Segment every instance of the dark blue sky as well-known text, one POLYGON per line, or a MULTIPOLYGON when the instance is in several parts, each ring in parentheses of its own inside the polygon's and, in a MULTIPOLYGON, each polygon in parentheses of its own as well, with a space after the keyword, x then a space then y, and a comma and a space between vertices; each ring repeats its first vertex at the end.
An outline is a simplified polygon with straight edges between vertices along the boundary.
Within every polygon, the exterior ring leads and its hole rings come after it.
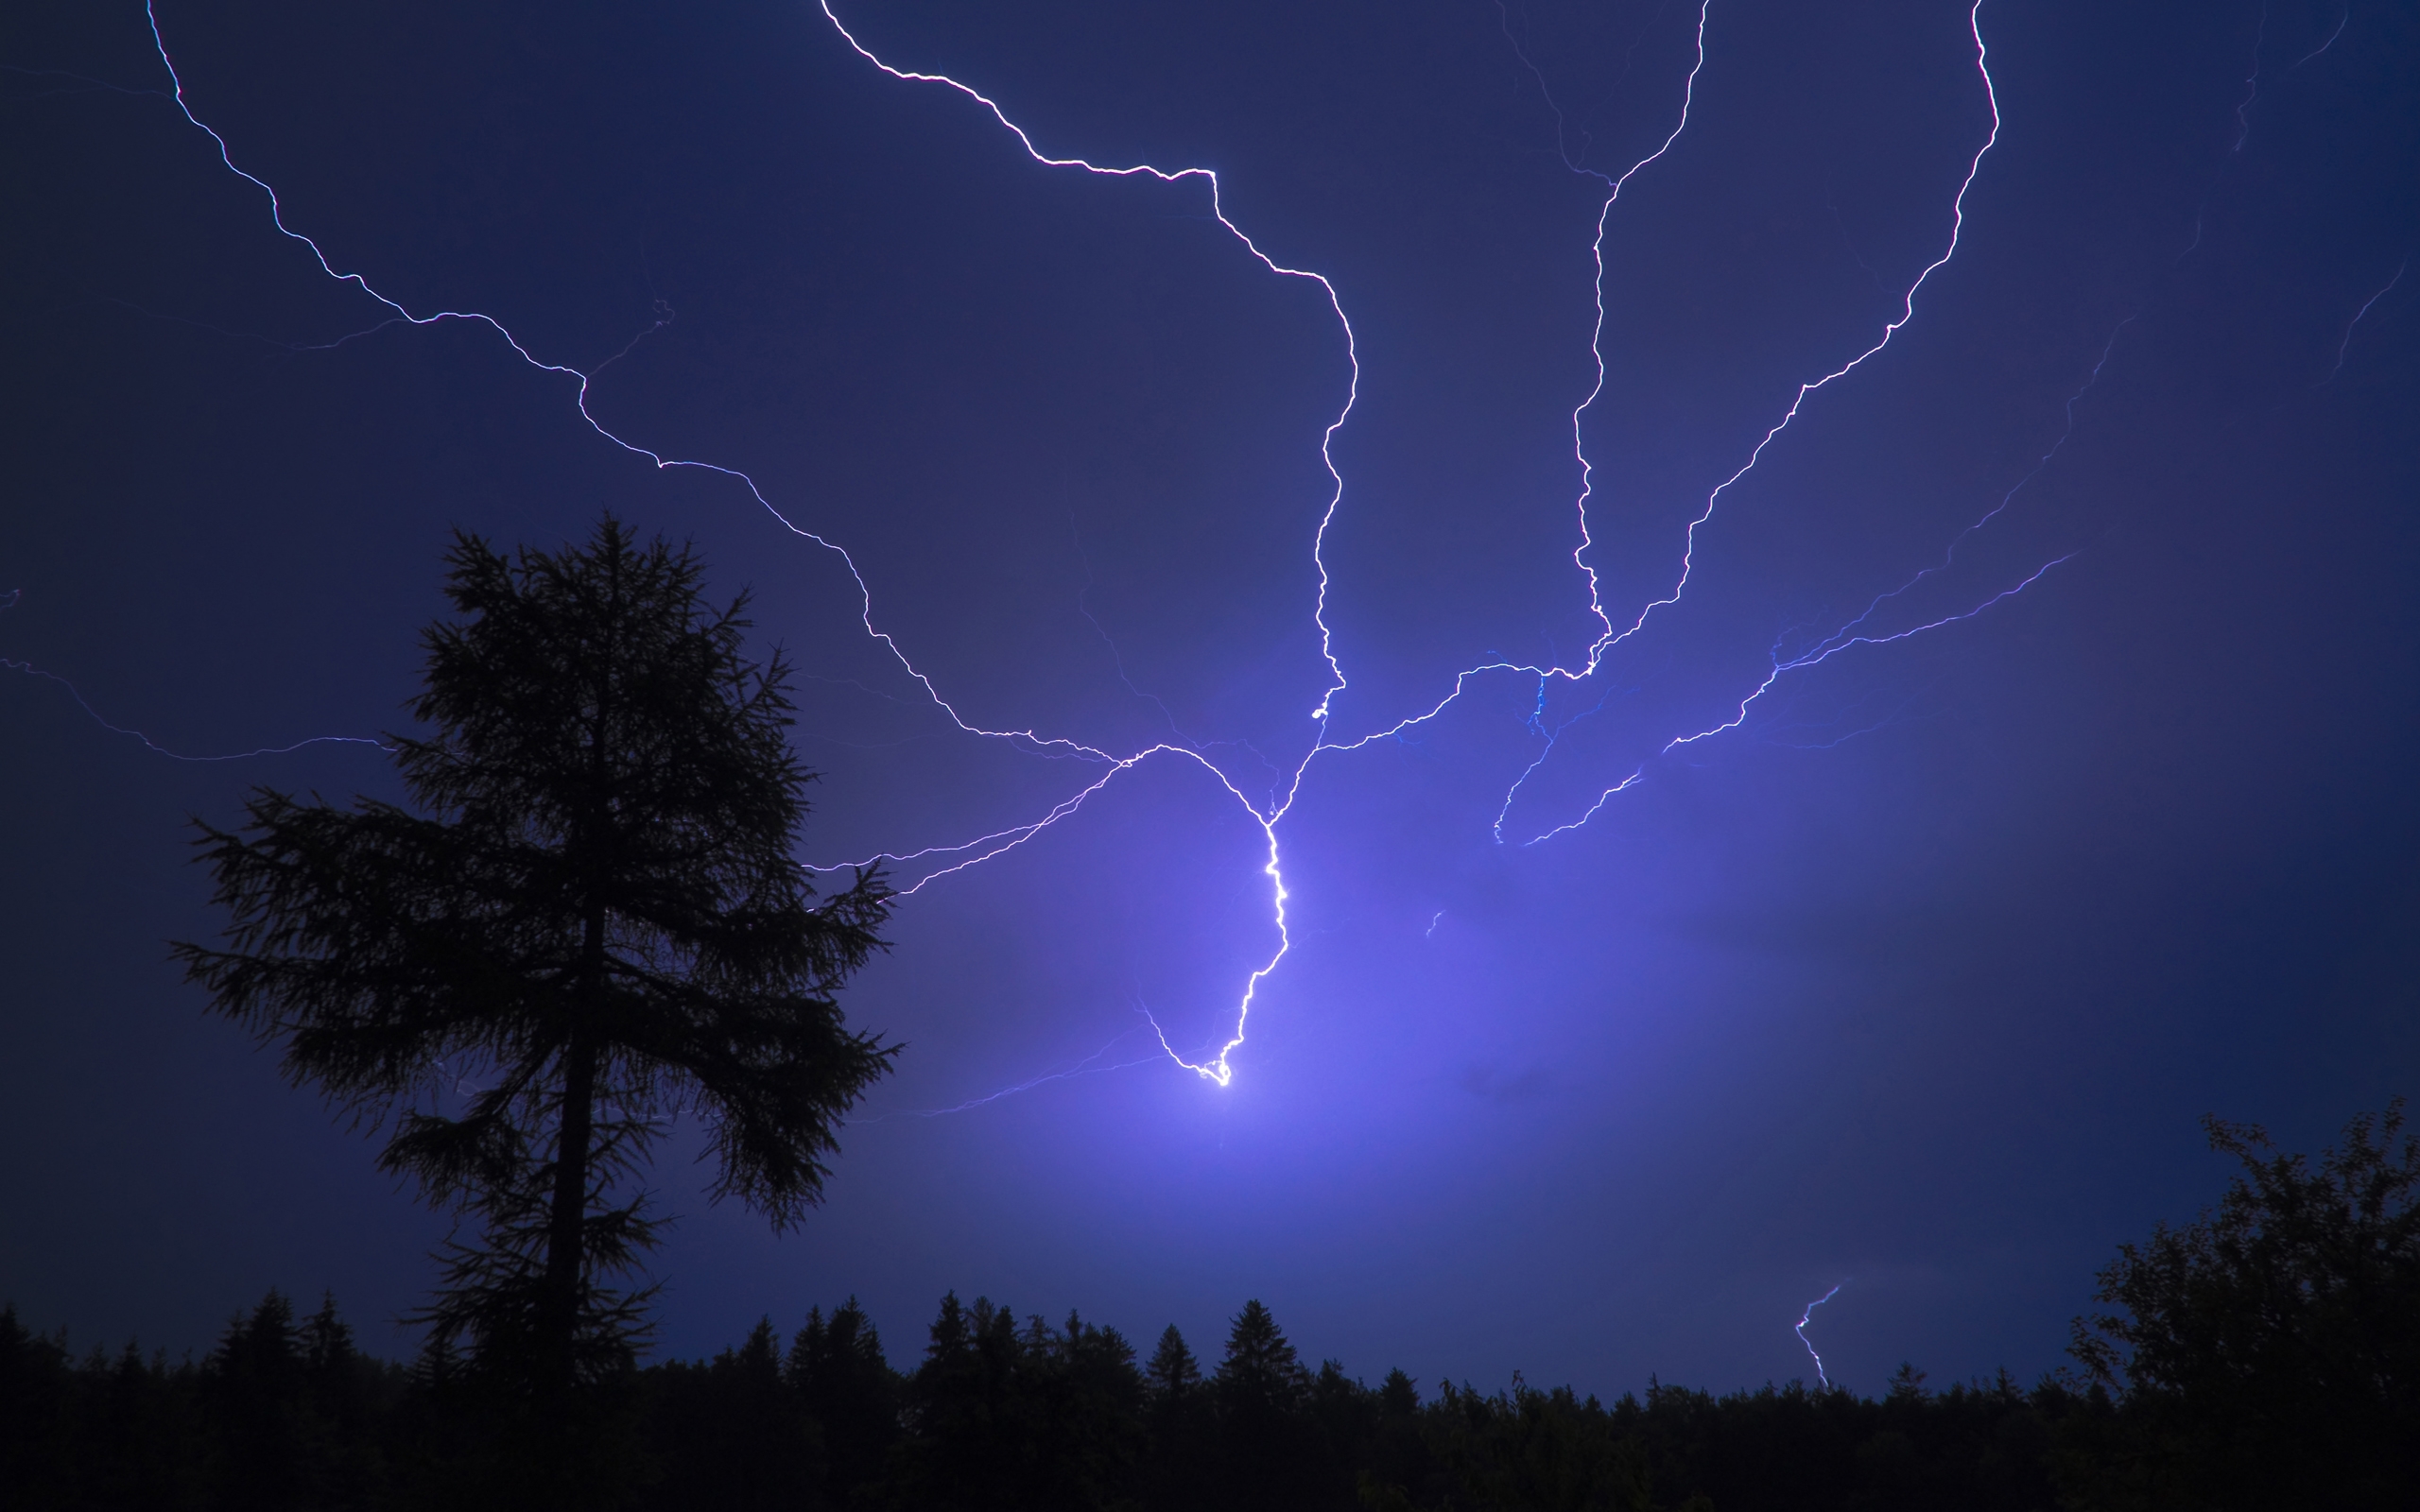
POLYGON ((413 315, 476 311, 539 361, 592 374, 588 411, 614 436, 743 473, 659 470, 582 419, 577 381, 519 357, 490 325, 391 314, 278 232, 266 198, 182 115, 140 8, 13 7, 0 29, 0 1296, 81 1339, 202 1346, 268 1284, 327 1288, 383 1339, 444 1229, 372 1167, 372 1146, 280 1078, 166 962, 214 927, 182 820, 228 820, 248 786, 391 791, 369 747, 190 762, 401 722, 448 529, 553 545, 611 509, 691 538, 804 673, 801 746, 824 775, 803 861, 973 841, 1111 779, 1026 844, 932 883, 859 983, 852 1021, 908 1042, 851 1131, 830 1202, 794 1236, 722 1208, 668 1164, 666 1345, 691 1352, 864 1298, 903 1364, 946 1287, 1140 1337, 1263 1299, 1314 1357, 1616 1392, 1663 1379, 1726 1387, 1812 1373, 1790 1328, 1807 1299, 1834 1379, 1874 1390, 1903 1358, 1943 1378, 2056 1364, 2092 1270, 2155 1219, 2189 1216, 2222 1177, 2194 1121, 2205 1110, 2314 1146, 2360 1107, 2412 1085, 2420 992, 2420 26, 2407 7, 1686 3, 836 6, 893 67, 981 89, 1053 157, 1217 170, 1209 186, 1038 164, 979 103, 885 75, 814 4, 293 7, 163 1, 185 98, 288 223, 413 315), (1278 948, 1266 861, 1270 816, 1292 947, 1259 988, 1229 1086, 1186 1072, 1278 948), (966 734, 860 626, 858 570, 875 622, 965 724, 1074 745, 966 734))

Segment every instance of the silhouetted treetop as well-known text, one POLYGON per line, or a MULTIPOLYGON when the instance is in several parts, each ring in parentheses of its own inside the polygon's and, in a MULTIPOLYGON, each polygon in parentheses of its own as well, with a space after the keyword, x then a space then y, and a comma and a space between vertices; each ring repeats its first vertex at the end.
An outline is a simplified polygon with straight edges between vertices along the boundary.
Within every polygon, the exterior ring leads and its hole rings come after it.
POLYGON ((1296 1352, 1263 1302, 1252 1298, 1234 1320, 1225 1353, 1215 1378, 1222 1395, 1233 1402, 1288 1406, 1306 1390, 1310 1380, 1296 1352))
POLYGON ((1157 1399, 1173 1399, 1184 1395, 1200 1384, 1201 1377, 1198 1363, 1176 1326, 1171 1324, 1166 1328, 1143 1373, 1149 1388, 1157 1399))
POLYGON ((2380 1115, 2358 1114, 2313 1167, 2303 1155, 2277 1154, 2260 1127, 2205 1119, 2210 1146, 2240 1162, 2217 1208, 2180 1228, 2158 1224, 2143 1245, 2127 1244, 2101 1275, 2096 1299, 2122 1310, 2075 1321, 2071 1349, 2096 1384, 2123 1393, 2127 1429, 2107 1457, 2131 1458, 2133 1478, 2156 1493, 2212 1506, 2393 1505, 2420 1480, 2420 1140, 2403 1136, 2403 1103, 2398 1097, 2380 1115))

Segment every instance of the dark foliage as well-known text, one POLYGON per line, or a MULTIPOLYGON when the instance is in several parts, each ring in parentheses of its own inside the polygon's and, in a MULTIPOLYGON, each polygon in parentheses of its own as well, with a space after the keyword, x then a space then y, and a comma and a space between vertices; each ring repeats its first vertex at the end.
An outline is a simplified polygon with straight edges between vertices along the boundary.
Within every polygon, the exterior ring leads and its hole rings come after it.
POLYGON ((2379 1117, 2357 1116, 2313 1171, 2303 1156, 2276 1154, 2260 1128, 2206 1120, 2211 1146, 2241 1162, 2218 1208, 2183 1228, 2157 1227, 2145 1245, 2126 1245, 2100 1279, 2099 1301, 2123 1310, 2076 1321, 2073 1350, 2103 1393, 2118 1393, 2119 1407, 2079 1428, 2075 1452, 2095 1469, 2079 1481, 2082 1505, 2103 1507, 2266 1508, 2304 1504, 2353 1509, 2420 1505, 2420 1142, 2404 1137, 2400 1099, 2379 1117))
MULTIPOLYGON (((1371 1388, 1331 1364, 1305 1371, 1266 1308, 1248 1303, 1208 1380, 1173 1329, 1142 1367, 1119 1334, 1072 1316, 1063 1324, 945 1297, 917 1367, 896 1374, 856 1304, 813 1314, 784 1349, 769 1319, 712 1361, 661 1363, 626 1377, 617 1421, 622 1446, 599 1445, 614 1501, 656 1512, 767 1512, 1246 1508, 1389 1512, 1889 1512, 1898 1508, 2050 1509, 2055 1438, 2090 1402, 2054 1383, 2023 1393, 2007 1381, 1928 1393, 1910 1371, 1879 1400, 1792 1386, 1719 1398, 1658 1385, 1612 1404, 1520 1384, 1493 1395, 1446 1384, 1427 1402, 1400 1370, 1371 1388)), ((331 1306, 300 1324, 273 1294, 198 1365, 96 1351, 80 1361, 0 1311, 0 1505, 55 1508, 429 1509, 531 1505, 532 1458, 481 1380, 435 1346, 409 1370, 354 1353, 331 1306)))
POLYGON ((217 1347, 200 1363, 143 1356, 131 1342, 114 1356, 95 1349, 78 1363, 63 1338, 32 1336, 9 1309, 0 1309, 0 1506, 111 1509, 242 1508, 263 1511, 392 1505, 391 1427, 400 1420, 411 1385, 407 1371, 360 1355, 330 1300, 298 1326, 289 1301, 273 1291, 252 1312, 233 1318, 217 1347))
POLYGON ((810 776, 788 747, 785 664, 744 658, 744 598, 717 610, 700 595, 701 566, 686 549, 639 544, 609 516, 586 547, 507 558, 473 536, 457 537, 446 591, 458 616, 427 630, 425 689, 410 707, 428 737, 390 737, 412 810, 363 798, 347 809, 261 789, 241 833, 199 826, 230 924, 226 949, 182 944, 177 952, 218 1010, 283 1047, 286 1073, 389 1132, 380 1163, 476 1222, 477 1241, 452 1246, 429 1320, 441 1340, 468 1337, 476 1367, 529 1385, 558 1418, 579 1382, 587 1439, 563 1463, 593 1468, 622 1440, 610 1407, 648 1294, 616 1288, 655 1235, 633 1179, 670 1116, 693 1109, 710 1127, 718 1185, 786 1225, 820 1198, 838 1122, 893 1052, 845 1026, 834 992, 875 950, 887 889, 871 874, 819 906, 791 852, 810 776))

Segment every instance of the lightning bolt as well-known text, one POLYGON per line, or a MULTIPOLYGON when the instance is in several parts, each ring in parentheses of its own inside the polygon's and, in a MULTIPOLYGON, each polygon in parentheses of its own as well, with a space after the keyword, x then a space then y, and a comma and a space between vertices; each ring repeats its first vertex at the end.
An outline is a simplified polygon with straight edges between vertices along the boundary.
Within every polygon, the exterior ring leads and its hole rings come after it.
POLYGON ((1820 1355, 1806 1336, 1806 1331, 1810 1322, 1813 1310, 1831 1300, 1845 1284, 1845 1280, 1834 1286, 1822 1297, 1806 1304, 1793 1330, 1817 1366, 1820 1383, 1827 1389, 1830 1384, 1820 1355))
MULTIPOLYGON (((1572 551, 1599 632, 1576 666, 1492 662, 1457 672, 1447 696, 1427 710, 1355 738, 1332 738, 1337 696, 1349 687, 1326 614, 1331 580, 1324 548, 1346 490, 1332 451, 1335 437, 1352 416, 1361 379, 1355 331, 1336 284, 1321 272, 1281 265, 1225 213, 1219 173, 1209 168, 1109 164, 1047 152, 992 97, 952 77, 895 67, 860 43, 826 0, 817 6, 842 42, 870 65, 895 80, 951 92, 989 114, 1038 164, 1107 178, 1200 183, 1208 194, 1212 218, 1272 276, 1318 284, 1338 324, 1350 373, 1340 404, 1322 433, 1319 451, 1332 486, 1309 539, 1317 586, 1311 609, 1327 680, 1309 715, 1318 728, 1307 752, 1258 803, 1184 734, 1124 754, 1030 729, 995 729, 969 721, 876 619, 873 588, 845 546, 790 518, 746 472, 708 460, 672 456, 618 435, 599 422, 588 404, 597 376, 672 318, 666 307, 619 352, 587 370, 541 358, 497 318, 472 309, 414 312, 372 285, 364 274, 337 269, 317 241, 289 223, 285 204, 272 185, 236 164, 230 144, 192 110, 156 14, 156 0, 146 0, 146 18, 178 112, 214 143, 223 167, 265 195, 277 232, 305 248, 326 278, 355 287, 386 313, 375 324, 342 340, 400 325, 423 327, 458 320, 487 327, 528 368, 569 385, 579 415, 604 441, 662 470, 692 470, 732 479, 786 531, 838 558, 857 589, 859 623, 960 731, 1037 754, 1095 764, 1099 775, 1040 816, 960 843, 882 852, 848 866, 886 863, 919 872, 901 897, 1016 850, 1072 815, 1118 776, 1162 757, 1198 766, 1251 816, 1262 833, 1276 948, 1243 985, 1229 1036, 1212 1051, 1191 1059, 1172 1046, 1155 1019, 1150 1022, 1166 1057, 1219 1087, 1230 1085, 1259 990, 1292 948, 1279 827, 1290 813, 1311 766, 1322 754, 1355 751, 1404 733, 1443 713, 1476 679, 1500 673, 1535 678, 1540 689, 1532 722, 1551 739, 1571 721, 1546 731, 1542 716, 1549 684, 1581 682, 1598 675, 1609 654, 1641 632, 1657 610, 1678 604, 1691 580, 1699 531, 1711 520, 1724 494, 1745 479, 1814 396, 1858 370, 1913 318, 1919 292, 1954 257, 1963 233, 1965 198, 2000 130, 2001 120, 1976 0, 1966 19, 1976 70, 1992 120, 1953 197, 1948 244, 1910 285, 1876 340, 1838 367, 1798 386, 1789 404, 1734 472, 1711 490, 1683 534, 1681 561, 1673 586, 1620 627, 1605 605, 1592 552, 1593 470, 1583 439, 1583 421, 1605 389, 1605 236, 1625 187, 1668 154, 1687 128, 1699 80, 1706 63, 1706 28, 1713 0, 1697 7, 1693 54, 1674 126, 1661 144, 1616 175, 1588 168, 1570 158, 1561 111, 1547 93, 1565 164, 1604 187, 1593 238, 1595 320, 1590 338, 1595 382, 1571 413, 1572 449, 1582 481, 1575 505, 1578 541, 1572 551)), ((1877 599, 1860 617, 1797 656, 1773 656, 1770 672, 1721 723, 1671 737, 1659 755, 1737 727, 1774 681, 1855 646, 1883 644, 1972 617, 2031 587, 2058 561, 1968 610, 1883 635, 1859 628, 1892 593, 1877 599)), ((1580 817, 1530 838, 1531 844, 1583 826, 1616 796, 1643 779, 1643 765, 1604 790, 1580 817)), ((1093 1071, 1107 1048, 1083 1062, 963 1106, 972 1107, 1045 1081, 1093 1071)), ((1508 791, 1504 811, 1546 757, 1543 752, 1508 791)), ((1979 528, 2007 505, 2002 503, 1967 531, 1979 528)))

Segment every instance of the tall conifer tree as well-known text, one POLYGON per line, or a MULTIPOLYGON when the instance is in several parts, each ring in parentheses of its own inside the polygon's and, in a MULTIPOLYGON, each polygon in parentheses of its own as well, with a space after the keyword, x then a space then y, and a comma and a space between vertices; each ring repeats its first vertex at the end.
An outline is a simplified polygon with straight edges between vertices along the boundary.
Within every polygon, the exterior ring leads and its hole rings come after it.
POLYGON ((636 540, 609 514, 585 546, 507 555, 458 532, 445 591, 458 615, 427 629, 425 687, 408 708, 427 733, 390 740, 411 808, 363 798, 348 809, 261 788, 239 833, 198 824, 230 924, 224 949, 182 943, 177 953, 219 1011, 283 1047, 286 1074, 387 1129, 381 1167, 416 1177, 429 1199, 479 1220, 480 1241, 455 1247, 431 1320, 550 1398, 616 1365, 644 1299, 606 1284, 632 1267, 655 1230, 630 1181, 675 1112, 698 1112, 710 1131, 717 1197, 735 1194, 786 1228, 820 1199, 838 1121, 896 1052, 846 1026, 834 994, 877 951, 887 888, 874 873, 820 903, 791 852, 811 778, 789 748, 786 663, 744 655, 745 598, 710 606, 693 551, 636 540))

